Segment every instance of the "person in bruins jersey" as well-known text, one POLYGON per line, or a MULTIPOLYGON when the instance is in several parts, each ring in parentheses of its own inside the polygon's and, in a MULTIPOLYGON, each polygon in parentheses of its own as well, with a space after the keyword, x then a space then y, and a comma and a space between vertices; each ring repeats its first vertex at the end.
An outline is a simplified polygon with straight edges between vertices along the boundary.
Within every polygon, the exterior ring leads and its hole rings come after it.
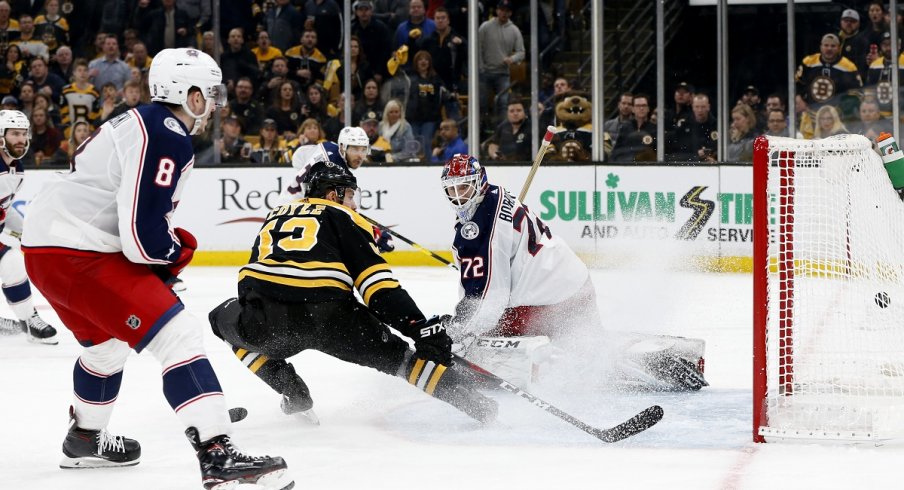
POLYGON ((495 417, 496 403, 476 391, 475 381, 465 372, 452 367, 451 340, 439 318, 426 318, 396 279, 375 246, 372 226, 355 211, 354 196, 358 183, 348 169, 329 161, 315 163, 302 182, 307 198, 295 200, 276 208, 269 213, 254 243, 249 263, 239 271, 238 298, 229 299, 210 312, 209 319, 214 333, 231 345, 238 358, 256 375, 282 396, 281 407, 284 413, 302 415, 313 423, 318 423, 309 389, 286 359, 306 349, 315 349, 342 360, 368 367, 406 379, 411 384, 480 421, 489 421, 495 417), (415 341, 413 351, 404 339, 392 333, 389 326, 415 341), (360 294, 363 304, 354 297, 355 289, 360 294))
POLYGON ((824 104, 838 105, 841 97, 845 95, 849 90, 860 88, 862 83, 857 67, 852 61, 841 55, 839 37, 834 34, 826 34, 821 39, 820 52, 805 57, 796 72, 797 93, 813 112, 824 104))

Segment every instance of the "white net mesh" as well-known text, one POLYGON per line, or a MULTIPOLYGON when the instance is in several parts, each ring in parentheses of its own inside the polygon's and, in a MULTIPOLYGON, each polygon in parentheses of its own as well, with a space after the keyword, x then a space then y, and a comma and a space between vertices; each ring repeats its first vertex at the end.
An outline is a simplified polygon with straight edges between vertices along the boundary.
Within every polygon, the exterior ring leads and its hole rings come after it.
POLYGON ((767 191, 770 202, 769 224, 766 348, 767 387, 765 414, 760 433, 766 436, 841 439, 897 438, 904 434, 904 205, 892 187, 879 155, 872 149, 869 141, 861 136, 847 135, 814 141, 770 137, 767 191))

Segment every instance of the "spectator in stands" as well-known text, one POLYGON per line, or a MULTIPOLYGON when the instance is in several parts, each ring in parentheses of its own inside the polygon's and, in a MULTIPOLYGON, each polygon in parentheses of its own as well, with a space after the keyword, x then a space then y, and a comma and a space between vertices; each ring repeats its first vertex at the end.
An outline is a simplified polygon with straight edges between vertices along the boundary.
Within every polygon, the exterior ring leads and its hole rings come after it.
POLYGON ((446 116, 453 119, 458 119, 460 115, 458 104, 458 94, 463 86, 464 67, 467 59, 467 47, 464 37, 452 29, 449 22, 449 13, 444 7, 439 7, 435 12, 434 21, 437 29, 430 36, 422 36, 417 44, 418 50, 422 49, 428 51, 432 57, 434 68, 442 80, 445 87, 450 93, 449 103, 445 103, 446 116))
POLYGON ((96 87, 102 87, 108 83, 112 83, 117 91, 122 89, 125 83, 131 78, 129 66, 119 58, 120 54, 117 37, 114 35, 106 35, 103 46, 103 56, 89 62, 89 75, 91 79, 91 83, 96 87))
POLYGON ((624 92, 619 96, 618 108, 618 112, 617 116, 604 122, 604 131, 609 134, 611 140, 613 145, 617 143, 617 137, 620 132, 622 126, 630 125, 633 118, 633 94, 630 92, 624 92))
POLYGON ((302 106, 302 113, 305 118, 313 118, 317 120, 322 124, 329 117, 336 114, 330 111, 325 95, 325 91, 321 85, 315 83, 307 87, 306 94, 306 101, 302 106))
POLYGON ((19 22, 10 16, 12 11, 10 5, 6 0, 2 0, 0 3, 0 39, 2 39, 4 44, 18 37, 20 27, 19 22))
POLYGON ((450 159, 456 154, 468 154, 468 147, 462 139, 459 133, 458 125, 454 119, 445 119, 440 124, 439 129, 440 145, 432 150, 432 162, 445 162, 450 159))
POLYGON ((47 61, 39 55, 31 59, 29 66, 29 76, 27 79, 34 83, 36 92, 43 93, 48 96, 53 100, 58 100, 66 83, 58 76, 49 72, 47 61))
POLYGON ((496 17, 481 24, 478 30, 480 103, 481 110, 485 112, 489 109, 489 97, 491 93, 497 95, 498 106, 494 108, 498 116, 507 106, 508 94, 510 87, 510 66, 521 62, 525 56, 525 52, 522 34, 518 28, 510 20, 512 12, 511 0, 500 0, 496 6, 496 17))
POLYGON ((838 111, 832 106, 823 106, 816 112, 816 124, 814 138, 824 138, 840 134, 847 134, 849 132, 842 122, 838 111))
POLYGON ((443 7, 449 11, 450 17, 450 24, 457 32, 464 33, 468 32, 468 20, 470 0, 445 0, 443 3, 443 7))
POLYGON ((149 55, 147 47, 142 41, 136 41, 131 48, 126 56, 125 61, 129 66, 138 68, 144 72, 148 71, 151 65, 152 59, 149 55))
POLYGON ((18 99, 12 95, 8 95, 4 96, 0 102, 0 109, 7 110, 20 110, 18 99))
POLYGON ((286 141, 295 139, 299 124, 302 120, 302 113, 300 100, 293 84, 289 81, 284 81, 279 88, 279 96, 268 109, 266 112, 266 118, 276 122, 278 132, 286 141))
POLYGON ((108 82, 101 89, 101 101, 99 109, 99 121, 106 121, 115 108, 120 100, 119 93, 114 85, 108 82))
POLYGON ((360 126, 365 132, 369 138, 370 148, 370 154, 368 158, 368 162, 386 162, 388 154, 391 162, 391 144, 381 136, 379 132, 379 121, 376 114, 373 111, 363 114, 360 126))
POLYGON ((97 107, 100 100, 100 95, 94 86, 88 80, 88 63, 84 58, 78 58, 73 64, 74 82, 63 87, 61 101, 61 112, 63 125, 67 126, 78 120, 95 121, 98 117, 97 107))
POLYGON ((235 97, 229 103, 230 112, 237 117, 246 135, 247 134, 257 134, 259 131, 264 112, 264 108, 261 103, 253 98, 254 91, 252 81, 247 77, 240 77, 236 83, 235 88, 235 97))
POLYGON ((796 75, 797 88, 796 93, 803 103, 801 109, 814 111, 825 104, 839 104, 841 96, 846 95, 849 90, 860 88, 862 84, 856 65, 840 54, 840 41, 837 35, 829 33, 823 36, 820 45, 820 52, 805 57, 798 69, 796 75))
POLYGON ((14 45, 8 45, 4 58, 5 62, 0 65, 0 95, 14 94, 23 80, 23 67, 25 64, 21 57, 21 52, 18 46, 14 45))
POLYGON ((20 109, 26 116, 30 117, 32 110, 36 93, 34 83, 30 81, 24 81, 21 85, 19 91, 19 99, 20 109))
POLYGON ((325 133, 320 123, 316 119, 308 118, 301 123, 299 130, 298 142, 300 146, 317 144, 327 140, 325 133))
POLYGON ((270 0, 264 2, 266 11, 265 16, 265 29, 270 35, 273 45, 280 49, 283 53, 292 46, 301 35, 303 24, 303 19, 300 13, 290 4, 290 0, 270 0))
MULTIPOLYGON (((341 93, 335 109, 336 113, 325 120, 322 126, 326 139, 330 141, 337 141, 340 131, 347 126, 355 126, 356 124, 348 118, 346 118, 344 109, 346 93, 341 93)), ((352 96, 352 103, 354 103, 354 96, 352 96)))
POLYGON ((241 126, 237 118, 230 115, 223 120, 222 129, 222 137, 215 140, 213 145, 214 151, 220 151, 220 161, 232 163, 248 161, 251 155, 252 145, 246 141, 242 135, 241 126))
POLYGON ((140 2, 136 12, 140 30, 143 34, 149 52, 153 55, 166 48, 187 47, 195 45, 192 38, 194 26, 185 10, 176 5, 176 0, 161 0, 159 8, 154 8, 154 4, 148 3, 143 7, 140 2))
MULTIPOLYGON (((93 128, 89 122, 82 120, 74 122, 70 128, 68 141, 64 142, 66 144, 64 149, 70 161, 78 147, 88 138, 93 128)), ((62 143, 60 148, 63 148, 62 143)))
POLYGON ((748 85, 744 90, 737 102, 737 104, 745 104, 752 108, 757 119, 757 132, 761 132, 765 130, 766 124, 766 115, 763 110, 763 106, 758 89, 753 85, 748 85))
POLYGON ((35 94, 34 103, 34 108, 41 108, 46 110, 49 122, 55 127, 58 127, 61 121, 60 111, 51 99, 51 97, 43 93, 39 92, 35 94))
POLYGON ((784 111, 780 109, 773 109, 768 112, 767 121, 767 130, 764 134, 767 136, 788 137, 789 135, 787 118, 784 111))
POLYGON ((71 82, 73 75, 73 55, 70 47, 65 45, 59 47, 53 55, 50 65, 50 72, 56 75, 66 82, 71 82))
POLYGON ((107 119, 111 119, 117 116, 141 105, 141 86, 140 82, 131 80, 124 85, 122 99, 115 107, 107 119))
POLYGON ((764 112, 767 114, 775 110, 779 110, 787 114, 786 111, 787 110, 784 97, 778 94, 774 93, 767 96, 765 104, 765 108, 764 112))
POLYGON ((747 104, 739 104, 734 107, 731 112, 732 122, 730 126, 730 138, 727 150, 726 160, 730 162, 751 162, 753 153, 753 142, 757 136, 756 131, 756 117, 754 111, 747 104))
POLYGON ((259 135, 259 142, 253 145, 250 158, 253 163, 264 164, 287 164, 291 162, 291 156, 284 139, 280 137, 277 131, 277 127, 276 122, 271 119, 265 119, 262 123, 259 135))
POLYGON ((34 108, 31 115, 32 129, 32 138, 30 148, 30 153, 32 153, 33 162, 35 166, 40 166, 45 163, 50 164, 54 163, 61 164, 66 161, 66 156, 60 150, 60 146, 62 139, 62 135, 60 131, 54 127, 48 116, 46 108, 34 108))
POLYGON ((285 55, 289 63, 289 67, 290 77, 299 83, 303 88, 307 88, 311 83, 322 83, 324 79, 324 68, 327 62, 327 58, 324 55, 317 47, 318 40, 317 33, 312 28, 304 31, 301 37, 301 43, 285 51, 285 55))
POLYGON ((373 112, 375 116, 374 118, 378 121, 382 118, 383 104, 380 98, 379 86, 375 79, 369 79, 364 82, 363 87, 364 87, 362 97, 356 99, 353 111, 353 119, 362 121, 365 114, 369 112, 373 112))
POLYGON ((180 8, 184 9, 189 19, 189 24, 199 30, 207 29, 211 27, 212 21, 212 0, 180 0, 180 8))
POLYGON ((392 161, 397 162, 415 158, 420 151, 420 146, 413 134, 411 126, 405 119, 402 103, 396 99, 391 99, 386 104, 384 109, 382 121, 379 126, 379 132, 381 137, 390 143, 391 149, 390 154, 392 161))
POLYGON ((868 34, 860 29, 860 15, 855 9, 845 9, 842 13, 840 21, 840 30, 838 34, 841 43, 840 48, 841 55, 849 59, 858 67, 858 71, 862 80, 866 75, 869 64, 867 57, 870 45, 868 34))
POLYGON ((873 141, 883 132, 893 133, 892 121, 881 116, 878 101, 874 98, 865 98, 860 105, 859 112, 860 120, 852 124, 850 128, 851 133, 859 134, 864 136, 873 141))
POLYGON ((706 94, 695 94, 692 100, 692 114, 681 117, 676 123, 673 133, 675 140, 675 145, 669 147, 670 157, 676 161, 715 161, 718 139, 718 131, 717 122, 711 111, 711 104, 706 94))
POLYGON ((42 14, 35 17, 35 28, 52 52, 60 46, 69 44, 69 25, 68 21, 60 12, 60 0, 45 0, 42 14), (52 42, 47 42, 52 38, 52 42))
POLYGON ((389 28, 382 22, 374 17, 373 1, 367 0, 356 0, 353 5, 355 17, 352 23, 352 34, 359 38, 364 52, 375 71, 374 77, 379 83, 390 76, 387 69, 386 64, 392 50, 392 40, 389 28))
POLYGON ((374 3, 375 12, 373 16, 388 26, 391 30, 391 32, 395 32, 399 24, 408 20, 409 6, 409 0, 376 0, 374 3))
POLYGON ((887 11, 884 0, 872 0, 868 6, 867 12, 869 20, 869 26, 865 29, 868 33, 869 44, 874 44, 878 45, 881 42, 883 33, 890 30, 885 18, 887 11))
POLYGON ((432 154, 432 147, 431 143, 439 121, 444 98, 449 97, 442 80, 433 68, 432 59, 428 51, 420 51, 415 54, 413 62, 414 71, 410 77, 411 88, 406 106, 406 118, 411 125, 415 136, 420 143, 424 155, 428 157, 432 154))
POLYGON ((409 52, 416 52, 418 48, 417 44, 420 39, 431 35, 435 32, 436 28, 434 21, 426 17, 426 12, 424 0, 411 0, 409 3, 409 15, 407 20, 399 24, 395 31, 394 44, 394 50, 403 45, 409 45, 409 52))
POLYGON ((633 101, 633 121, 628 125, 623 126, 616 138, 617 143, 613 147, 610 160, 617 163, 622 162, 649 161, 655 160, 656 139, 656 127, 650 120, 650 98, 643 94, 635 94, 633 101), (653 156, 650 158, 651 151, 653 156))
POLYGON ((203 33, 202 38, 201 50, 213 58, 214 58, 218 55, 214 51, 214 46, 219 46, 219 53, 223 52, 222 44, 212 31, 207 31, 203 33))
POLYGON ((290 79, 289 75, 288 60, 284 57, 280 56, 272 60, 269 71, 264 78, 267 81, 261 85, 257 99, 267 104, 271 104, 277 100, 279 95, 279 87, 285 82, 291 82, 298 93, 302 92, 300 84, 294 80, 290 79))
POLYGON ((327 59, 331 59, 341 55, 340 47, 342 43, 342 37, 343 27, 341 10, 334 0, 307 0, 304 10, 305 19, 304 26, 305 30, 313 29, 316 33, 320 50, 326 55, 327 59))
POLYGON ((228 90, 233 92, 237 80, 242 77, 248 77, 250 80, 257 81, 260 75, 256 58, 245 45, 243 32, 241 28, 234 28, 229 31, 226 50, 221 54, 220 61, 220 66, 222 70, 223 80, 228 90))
MULTIPOLYGON (((350 41, 351 57, 351 90, 356 100, 361 99, 364 85, 367 80, 373 79, 374 75, 373 69, 370 65, 364 52, 361 48, 360 41, 357 36, 352 36, 350 41)), ((340 82, 344 83, 344 67, 340 67, 337 73, 340 82)))
POLYGON ((671 135, 675 130, 678 120, 682 119, 686 119, 692 116, 692 99, 694 91, 694 87, 686 82, 681 82, 674 88, 673 97, 674 104, 665 107, 664 114, 664 123, 667 136, 671 135))
POLYGON ((492 160, 527 161, 531 160, 531 128, 523 102, 517 98, 512 98, 509 102, 507 108, 507 118, 497 126, 493 135, 487 143, 487 153, 492 160))
POLYGON ((267 71, 271 62, 275 59, 283 56, 282 50, 272 45, 270 41, 270 34, 265 30, 263 30, 258 33, 256 47, 251 50, 258 62, 259 69, 262 73, 267 71))
MULTIPOLYGON (((889 32, 884 32, 879 46, 879 50, 880 55, 870 64, 866 80, 866 87, 876 96, 880 111, 883 117, 891 117, 893 111, 892 66, 891 37, 889 32)), ((899 56, 898 67, 899 81, 904 80, 904 51, 899 56)))
POLYGON ((128 55, 130 54, 135 43, 140 42, 139 34, 137 29, 133 28, 126 28, 122 33, 122 41, 121 45, 123 58, 128 64, 128 55))
POLYGON ((24 57, 28 58, 35 57, 41 57, 46 60, 49 59, 50 51, 46 43, 39 37, 35 35, 34 22, 34 18, 29 14, 24 14, 19 16, 19 27, 20 31, 17 38, 12 42, 20 47, 24 57))

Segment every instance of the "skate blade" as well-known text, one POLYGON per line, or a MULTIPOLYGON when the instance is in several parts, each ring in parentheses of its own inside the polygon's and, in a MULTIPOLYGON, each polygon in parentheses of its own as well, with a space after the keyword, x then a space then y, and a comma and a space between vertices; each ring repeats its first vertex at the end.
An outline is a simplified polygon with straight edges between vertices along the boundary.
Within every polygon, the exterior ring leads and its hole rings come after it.
POLYGON ((43 338, 38 338, 31 335, 27 335, 28 342, 37 344, 50 345, 58 345, 59 341, 58 336, 54 335, 53 337, 43 338))
POLYGON ((206 488, 210 490, 291 490, 295 485, 294 480, 287 474, 286 469, 280 469, 261 476, 255 482, 241 481, 226 481, 206 488))
POLYGON ((313 426, 319 426, 320 422, 319 418, 313 410, 312 408, 308 410, 299 412, 292 414, 293 417, 306 423, 313 426))
POLYGON ((140 463, 140 458, 131 461, 121 462, 115 462, 96 457, 90 457, 72 458, 64 456, 59 465, 63 469, 91 469, 102 468, 125 467, 134 466, 140 463))

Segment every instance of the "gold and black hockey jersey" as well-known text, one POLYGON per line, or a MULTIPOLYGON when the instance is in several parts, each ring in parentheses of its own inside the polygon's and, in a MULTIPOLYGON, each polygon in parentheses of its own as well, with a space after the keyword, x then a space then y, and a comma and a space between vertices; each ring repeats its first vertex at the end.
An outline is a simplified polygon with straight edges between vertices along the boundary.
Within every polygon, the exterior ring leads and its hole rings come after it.
POLYGON ((276 208, 269 213, 255 240, 250 261, 239 272, 239 295, 250 289, 281 302, 320 302, 353 298, 353 289, 357 290, 363 300, 380 319, 396 328, 424 316, 401 286, 375 246, 372 226, 356 212, 346 207, 324 199, 308 198, 293 201, 276 208))
POLYGON ((827 103, 835 104, 838 97, 842 96, 852 89, 859 89, 863 84, 855 64, 843 56, 832 62, 825 62, 821 57, 820 53, 815 53, 804 58, 796 73, 797 91, 809 105, 820 106, 827 103))

